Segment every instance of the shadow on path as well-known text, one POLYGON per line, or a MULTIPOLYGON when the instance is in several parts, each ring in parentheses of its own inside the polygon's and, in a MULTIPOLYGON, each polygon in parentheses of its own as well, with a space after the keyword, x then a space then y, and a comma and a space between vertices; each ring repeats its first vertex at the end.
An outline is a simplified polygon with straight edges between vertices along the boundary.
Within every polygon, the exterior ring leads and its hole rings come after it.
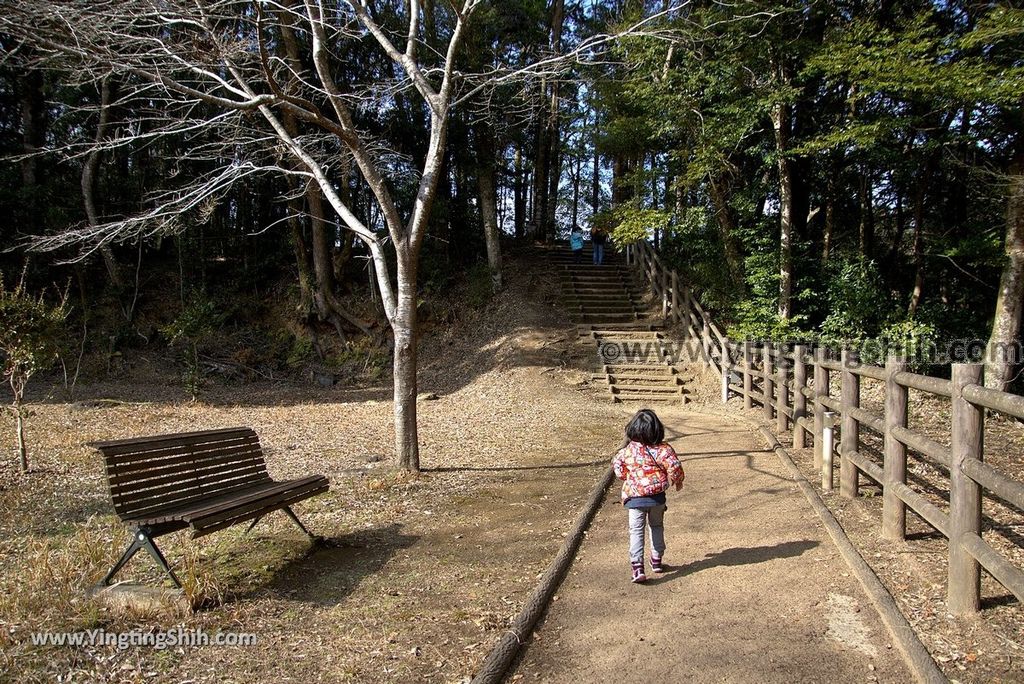
POLYGON ((654 576, 649 583, 665 583, 706 570, 718 567, 752 565, 778 559, 796 557, 820 545, 818 541, 801 540, 785 542, 770 546, 746 547, 736 547, 709 554, 702 559, 683 565, 671 565, 661 578, 654 576))
POLYGON ((570 469, 591 467, 599 465, 610 464, 610 459, 603 459, 593 461, 572 463, 554 464, 548 464, 529 466, 483 467, 447 467, 425 468, 421 472, 445 473, 446 472, 492 472, 515 471, 524 471, 554 469, 570 469))

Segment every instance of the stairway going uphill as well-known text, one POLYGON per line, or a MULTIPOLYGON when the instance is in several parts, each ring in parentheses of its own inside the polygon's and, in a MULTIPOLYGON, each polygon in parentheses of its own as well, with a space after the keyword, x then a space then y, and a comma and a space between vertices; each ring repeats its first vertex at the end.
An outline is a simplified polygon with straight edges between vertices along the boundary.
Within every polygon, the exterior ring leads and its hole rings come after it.
POLYGON ((647 311, 646 294, 635 282, 634 274, 619 254, 606 252, 604 265, 592 265, 589 248, 584 251, 585 263, 574 264, 571 251, 566 248, 555 248, 548 252, 550 261, 560 277, 564 304, 577 328, 580 343, 588 346, 588 355, 595 363, 594 379, 606 384, 613 401, 684 403, 686 398, 683 381, 661 322, 650 320, 647 311))

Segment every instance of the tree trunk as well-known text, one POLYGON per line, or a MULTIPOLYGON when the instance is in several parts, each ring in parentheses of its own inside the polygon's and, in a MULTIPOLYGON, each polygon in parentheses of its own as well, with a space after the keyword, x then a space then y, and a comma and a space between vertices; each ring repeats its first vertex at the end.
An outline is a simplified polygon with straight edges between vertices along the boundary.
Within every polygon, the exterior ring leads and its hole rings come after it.
POLYGON ((792 161, 786 156, 790 134, 790 107, 783 103, 777 103, 772 110, 772 121, 775 133, 778 162, 780 205, 780 244, 778 316, 784 320, 791 316, 792 272, 792 241, 794 222, 793 182, 792 161))
POLYGON ((1024 310, 1024 152, 1017 157, 1011 168, 1009 195, 1007 210, 1005 246, 1006 261, 1002 272, 991 333, 986 350, 985 386, 1006 392, 1013 377, 1015 366, 1022 361, 1017 351, 1019 347, 1022 317, 1024 310))
MULTIPOLYGON (((545 135, 547 168, 545 172, 547 184, 543 218, 544 224, 542 231, 545 236, 557 236, 556 216, 561 173, 561 148, 559 115, 560 111, 560 79, 553 79, 549 84, 549 110, 546 125, 547 129, 545 135)), ((549 45, 553 55, 560 55, 564 20, 564 0, 552 0, 549 45)))
POLYGON ((478 162, 477 175, 480 207, 484 231, 489 268, 491 273, 493 290, 496 292, 502 288, 502 273, 500 236, 497 219, 496 175, 495 170, 495 146, 489 122, 484 122, 476 125, 478 162))
POLYGON ((320 319, 331 323, 343 342, 347 342, 348 338, 343 326, 343 321, 347 322, 368 336, 372 336, 369 323, 354 316, 338 301, 335 291, 333 259, 333 226, 326 221, 321 190, 315 183, 310 183, 307 189, 306 195, 311 221, 313 262, 315 282, 313 298, 320 319))
POLYGON ((597 133, 596 116, 595 112, 595 139, 594 144, 593 169, 591 195, 592 213, 596 214, 599 210, 600 192, 600 156, 597 149, 596 138, 597 133))
POLYGON ((577 157, 572 163, 572 193, 571 216, 571 223, 570 230, 578 226, 582 168, 583 162, 581 157, 577 157))
POLYGON ((914 316, 923 296, 925 268, 923 252, 923 226, 926 177, 926 170, 922 170, 919 175, 914 197, 914 215, 913 258, 915 270, 914 284, 908 307, 909 316, 914 316))
POLYGON ((830 257, 834 228, 834 219, 835 199, 834 195, 831 191, 826 200, 825 214, 823 232, 822 249, 821 262, 823 266, 827 265, 830 257))
POLYGON ((722 185, 723 181, 719 178, 708 177, 708 185, 714 209, 720 239, 722 243, 726 263, 733 285, 740 290, 744 289, 743 263, 735 235, 736 229, 735 220, 730 209, 726 192, 722 185))
POLYGON ((417 348, 416 257, 409 254, 409 247, 396 245, 397 259, 397 297, 395 314, 393 322, 394 344, 393 362, 395 442, 397 466, 412 472, 419 472, 419 462, 417 420, 417 348))
MULTIPOLYGON (((549 163, 547 155, 548 151, 546 117, 542 111, 538 116, 535 135, 535 148, 534 171, 532 192, 533 200, 531 217, 533 238, 542 241, 546 239, 543 222, 547 214, 547 201, 548 167, 549 163)), ((541 88, 546 88, 546 84, 542 81, 541 88)))
POLYGON ((300 296, 299 311, 303 319, 308 318, 313 309, 312 284, 314 280, 310 263, 311 258, 310 251, 304 236, 301 217, 303 208, 301 198, 289 199, 289 212, 288 223, 290 228, 298 273, 300 296))
POLYGON ((860 208, 860 219, 858 229, 859 247, 862 258, 870 259, 873 250, 874 224, 873 202, 872 198, 873 190, 872 180, 868 171, 862 170, 859 178, 858 193, 860 208))
POLYGON ((25 437, 24 418, 20 401, 15 403, 16 419, 17 444, 21 471, 26 474, 29 470, 29 464, 25 437))
MULTIPOLYGON (((95 203, 94 195, 97 169, 100 155, 99 145, 105 139, 110 117, 109 112, 112 94, 108 76, 101 80, 98 122, 94 138, 96 145, 89 152, 83 165, 80 182, 84 204, 89 225, 95 228, 99 223, 99 218, 95 203)), ((116 288, 121 288, 124 283, 120 267, 109 245, 105 244, 100 246, 100 252, 111 282, 116 288)))
POLYGON ((514 182, 513 186, 514 218, 514 229, 516 238, 521 239, 524 235, 525 231, 526 213, 526 187, 524 176, 522 153, 521 147, 516 145, 514 156, 514 182))
POLYGON ((29 194, 32 205, 38 204, 37 192, 38 176, 37 154, 45 142, 46 121, 45 116, 46 107, 43 92, 43 71, 29 68, 19 79, 20 103, 22 126, 22 149, 25 155, 20 162, 24 190, 29 194))

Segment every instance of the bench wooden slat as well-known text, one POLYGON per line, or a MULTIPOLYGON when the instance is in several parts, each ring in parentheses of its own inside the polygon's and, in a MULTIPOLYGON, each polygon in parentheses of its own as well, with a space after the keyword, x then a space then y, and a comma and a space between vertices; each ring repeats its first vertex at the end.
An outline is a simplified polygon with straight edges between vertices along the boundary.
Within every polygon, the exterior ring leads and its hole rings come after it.
POLYGON ((186 481, 180 479, 174 482, 145 490, 127 490, 111 496, 116 508, 137 508, 141 505, 166 504, 180 500, 200 499, 221 490, 234 489, 247 485, 271 481, 263 462, 253 462, 248 464, 243 464, 230 471, 220 470, 206 474, 202 473, 186 481))
POLYGON ((194 525, 204 526, 207 521, 214 522, 218 521, 226 511, 254 502, 258 502, 265 498, 269 499, 275 496, 308 488, 325 480, 324 476, 309 476, 304 478, 276 483, 276 486, 265 491, 258 495, 254 494, 245 495, 231 499, 226 502, 192 509, 182 514, 180 518, 194 525))
POLYGON ((190 504, 166 506, 132 520, 137 523, 153 524, 177 521, 183 521, 191 525, 196 520, 206 515, 215 515, 219 512, 248 503, 273 496, 281 492, 295 490, 327 479, 323 476, 317 475, 289 481, 270 481, 244 488, 224 492, 190 504))
POLYGON ((122 466, 137 462, 141 462, 191 453, 199 453, 214 449, 246 445, 260 449, 259 439, 253 434, 240 434, 213 441, 208 439, 202 441, 184 444, 163 444, 158 447, 147 448, 143 445, 135 445, 131 447, 119 449, 117 453, 110 453, 103 451, 106 461, 113 466, 122 466))
POLYGON ((211 456, 204 456, 200 458, 182 457, 180 461, 168 464, 158 463, 147 469, 139 467, 129 472, 118 471, 107 478, 112 490, 139 490, 174 481, 186 481, 193 478, 199 472, 206 473, 218 469, 230 469, 231 464, 264 464, 265 461, 261 452, 248 449, 244 451, 233 451, 229 453, 214 452, 211 456))
POLYGON ((261 496, 274 487, 278 483, 272 480, 262 482, 235 488, 211 492, 209 496, 197 499, 185 499, 174 502, 154 506, 144 509, 140 509, 131 520, 133 524, 159 524, 175 521, 189 522, 183 517, 190 511, 208 505, 231 501, 248 496, 261 496))
POLYGON ((120 471, 132 468, 141 464, 167 461, 184 456, 192 456, 200 459, 203 455, 235 451, 244 452, 248 451, 262 453, 258 440, 251 439, 232 439, 227 441, 207 442, 200 444, 183 444, 165 447, 158 451, 148 452, 137 452, 116 456, 106 457, 106 461, 114 471, 120 471))
POLYGON ((197 538, 211 533, 274 511, 327 491, 330 483, 325 478, 320 482, 300 490, 290 490, 268 501, 264 500, 259 501, 254 504, 212 523, 207 524, 205 521, 200 525, 193 524, 193 537, 197 538))
POLYGON ((212 438, 228 436, 233 433, 240 434, 246 434, 255 436, 255 432, 252 428, 244 427, 234 427, 190 432, 169 434, 92 442, 86 444, 102 452, 111 454, 120 453, 119 448, 123 446, 143 445, 156 446, 163 444, 191 444, 206 441, 216 441, 212 438))

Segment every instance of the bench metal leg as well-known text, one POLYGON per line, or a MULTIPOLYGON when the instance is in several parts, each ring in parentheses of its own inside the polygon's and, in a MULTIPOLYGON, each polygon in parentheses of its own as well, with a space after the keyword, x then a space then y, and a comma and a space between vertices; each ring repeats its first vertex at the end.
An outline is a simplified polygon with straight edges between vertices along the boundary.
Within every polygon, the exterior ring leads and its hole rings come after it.
POLYGON ((291 508, 290 506, 286 506, 282 509, 298 527, 313 541, 319 541, 318 537, 309 532, 307 528, 302 523, 291 508))
POLYGON ((138 551, 145 549, 170 578, 178 589, 182 588, 182 585, 174 573, 167 561, 154 542, 149 530, 145 528, 138 528, 133 533, 133 539, 121 558, 114 565, 101 582, 103 586, 108 586, 115 575, 138 551))
POLYGON ((262 518, 262 515, 254 518, 250 525, 246 528, 245 534, 248 534, 256 525, 262 518))

